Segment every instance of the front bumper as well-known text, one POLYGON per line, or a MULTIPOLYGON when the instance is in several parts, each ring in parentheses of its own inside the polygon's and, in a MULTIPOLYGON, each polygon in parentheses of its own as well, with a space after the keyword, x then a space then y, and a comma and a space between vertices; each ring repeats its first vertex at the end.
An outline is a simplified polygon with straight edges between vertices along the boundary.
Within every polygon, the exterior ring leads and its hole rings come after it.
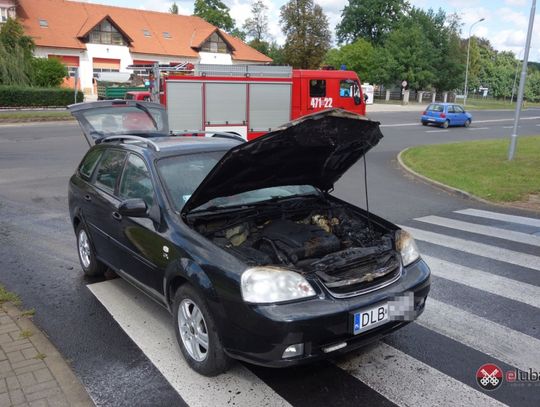
POLYGON ((343 299, 335 299, 322 289, 319 297, 309 300, 285 304, 263 305, 253 305, 241 304, 234 312, 236 317, 229 319, 232 324, 223 337, 226 353, 233 358, 259 365, 271 367, 286 367, 305 363, 347 352, 377 340, 411 322, 401 320, 391 321, 355 336, 352 332, 352 313, 390 300, 406 292, 412 292, 414 296, 414 319, 423 312, 425 301, 430 289, 430 269, 422 259, 403 269, 402 277, 393 284, 370 293, 343 299), (304 343, 304 351, 302 355, 283 359, 282 354, 289 345, 304 343), (346 342, 346 346, 338 350, 326 353, 323 349, 346 342))

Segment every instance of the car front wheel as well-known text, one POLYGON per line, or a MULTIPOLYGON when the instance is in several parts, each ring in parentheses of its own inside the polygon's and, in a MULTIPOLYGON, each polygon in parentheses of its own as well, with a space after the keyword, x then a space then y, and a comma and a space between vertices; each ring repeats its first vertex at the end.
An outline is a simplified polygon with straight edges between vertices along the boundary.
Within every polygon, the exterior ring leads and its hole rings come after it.
POLYGON ((95 253, 88 234, 82 223, 78 225, 76 230, 78 254, 80 263, 84 273, 87 276, 102 276, 108 268, 105 265, 97 260, 95 253))
POLYGON ((471 120, 469 119, 467 119, 464 124, 464 127, 468 128, 470 126, 471 122, 471 120))
POLYGON ((176 335, 183 356, 192 369, 205 376, 215 376, 228 370, 230 363, 230 359, 225 353, 221 344, 214 321, 204 300, 191 286, 186 284, 181 286, 177 291, 173 299, 174 320, 176 335))

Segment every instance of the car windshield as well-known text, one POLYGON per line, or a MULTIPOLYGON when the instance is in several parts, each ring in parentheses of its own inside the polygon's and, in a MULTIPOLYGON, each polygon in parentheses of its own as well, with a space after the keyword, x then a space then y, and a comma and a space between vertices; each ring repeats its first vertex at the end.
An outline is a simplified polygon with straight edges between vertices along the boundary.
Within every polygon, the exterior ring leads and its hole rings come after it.
MULTIPOLYGON (((180 211, 200 184, 210 171, 227 151, 218 151, 175 156, 160 159, 157 163, 157 168, 171 202, 175 210, 180 211)), ((319 193, 313 186, 305 185, 294 185, 265 188, 249 191, 234 195, 216 198, 198 207, 199 210, 215 207, 225 208, 231 206, 245 205, 272 199, 289 197, 297 195, 315 195, 319 193)))
POLYGON ((428 106, 427 110, 430 111, 439 112, 443 112, 444 110, 444 106, 439 104, 432 104, 428 106))
POLYGON ((95 138, 121 134, 136 135, 140 134, 149 135, 168 135, 168 128, 163 109, 158 108, 134 105, 129 106, 121 105, 89 109, 80 113, 85 118, 81 123, 88 134, 95 138))

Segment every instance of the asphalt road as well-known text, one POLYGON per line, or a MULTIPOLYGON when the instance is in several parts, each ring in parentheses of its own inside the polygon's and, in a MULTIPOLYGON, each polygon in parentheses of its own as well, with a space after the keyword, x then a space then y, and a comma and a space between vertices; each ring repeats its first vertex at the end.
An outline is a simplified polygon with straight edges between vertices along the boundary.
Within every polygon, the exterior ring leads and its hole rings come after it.
MULTIPOLYGON (((261 369, 238 364, 230 374, 208 380, 189 372, 177 351, 166 314, 120 280, 95 281, 83 278, 77 260, 74 235, 67 216, 67 181, 87 147, 75 123, 0 126, 0 282, 20 295, 26 307, 37 309, 35 320, 67 359, 97 405, 156 406, 189 405, 292 405, 296 406, 351 405, 497 405, 536 406, 540 404, 539 387, 506 383, 493 392, 482 392, 474 380, 477 369, 486 362, 495 363, 505 371, 514 368, 540 370, 540 326, 538 318, 540 291, 540 221, 529 213, 485 205, 441 191, 405 175, 396 163, 396 153, 411 145, 491 138, 509 137, 513 112, 474 112, 473 127, 444 129, 421 127, 417 113, 375 113, 369 116, 381 122, 385 138, 367 157, 370 210, 413 230, 421 250, 433 270, 433 286, 427 311, 421 319, 362 352, 304 368, 284 370, 261 369)), ((365 206, 362 163, 351 169, 336 186, 335 194, 360 206, 365 206)), ((519 134, 528 135, 540 134, 540 110, 525 110, 519 134)))

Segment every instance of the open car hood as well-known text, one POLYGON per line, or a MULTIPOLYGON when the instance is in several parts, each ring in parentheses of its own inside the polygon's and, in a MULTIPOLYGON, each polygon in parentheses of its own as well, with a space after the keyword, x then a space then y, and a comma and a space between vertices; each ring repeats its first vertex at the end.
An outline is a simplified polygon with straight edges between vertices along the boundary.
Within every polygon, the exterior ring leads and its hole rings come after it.
POLYGON ((127 100, 108 100, 95 102, 73 104, 68 106, 71 113, 78 121, 85 137, 89 145, 97 144, 103 139, 110 136, 127 135, 134 135, 144 137, 152 137, 169 136, 169 131, 166 111, 162 105, 156 103, 127 100))
POLYGON ((181 210, 183 215, 215 198, 230 196, 244 192, 271 187, 291 185, 312 185, 323 191, 331 190, 338 179, 383 137, 379 127, 379 122, 372 121, 363 116, 340 109, 332 109, 306 116, 286 124, 275 130, 261 137, 234 147, 228 151, 209 173, 194 192, 181 210))

